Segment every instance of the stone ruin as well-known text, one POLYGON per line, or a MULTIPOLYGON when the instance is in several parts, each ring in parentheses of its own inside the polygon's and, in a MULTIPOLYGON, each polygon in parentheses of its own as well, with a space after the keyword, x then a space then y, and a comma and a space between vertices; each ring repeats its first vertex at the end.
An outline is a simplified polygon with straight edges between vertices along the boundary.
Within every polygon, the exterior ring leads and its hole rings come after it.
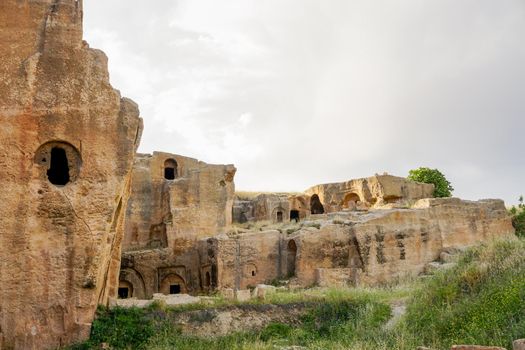
POLYGON ((388 175, 376 175, 369 178, 315 186, 301 194, 265 193, 251 199, 235 198, 233 184, 234 166, 201 166, 192 174, 195 181, 182 174, 178 180, 162 178, 162 165, 168 159, 180 160, 177 156, 160 153, 153 156, 154 167, 144 165, 141 157, 135 163, 131 196, 127 212, 126 233, 119 290, 120 298, 150 299, 155 293, 172 294, 187 293, 194 294, 230 290, 242 290, 276 280, 289 280, 295 287, 322 286, 351 286, 380 284, 423 272, 427 264, 437 260, 443 252, 463 248, 493 238, 513 234, 513 227, 503 202, 499 200, 465 201, 455 198, 439 199, 431 198, 435 186, 388 175), (162 193, 178 193, 177 205, 168 205, 175 196, 162 193), (206 225, 201 225, 203 216, 211 214, 206 225), (187 193, 188 184, 198 196, 187 193), (160 224, 162 236, 155 233, 160 224), (138 247, 130 242, 141 242, 138 247))
POLYGON ((134 297, 141 299, 150 298, 156 293, 172 294, 177 293, 193 293, 210 290, 213 272, 210 265, 202 266, 200 258, 199 241, 205 238, 226 232, 232 224, 232 209, 235 189, 233 181, 236 170, 233 165, 211 165, 189 158, 172 154, 156 152, 152 155, 137 155, 133 169, 131 197, 126 210, 125 237, 123 243, 123 255, 118 294, 121 298, 134 297))
POLYGON ((345 182, 319 185, 309 188, 302 194, 289 194, 285 193, 273 194, 261 194, 253 199, 237 199, 234 204, 233 215, 235 223, 245 223, 251 221, 261 221, 284 222, 292 220, 298 221, 306 219, 313 215, 344 210, 352 210, 356 209, 365 210, 372 208, 391 208, 412 203, 419 199, 432 197, 434 185, 409 181, 404 178, 384 174, 345 182))
POLYGON ((4 189, 0 199, 0 349, 52 349, 88 338, 97 305, 106 305, 115 297, 149 299, 156 294, 194 294, 232 290, 241 296, 246 288, 278 279, 288 279, 294 286, 348 286, 377 284, 420 273, 428 263, 437 259, 444 251, 460 248, 514 232, 503 202, 498 200, 468 201, 432 198, 433 186, 388 175, 315 186, 300 194, 263 194, 254 199, 236 199, 234 181, 236 170, 233 165, 211 165, 179 155, 157 152, 152 155, 135 154, 140 140, 142 125, 137 105, 121 96, 109 83, 106 56, 100 51, 91 49, 82 39, 82 0, 1 0, 0 5, 0 127, 0 183, 4 189))

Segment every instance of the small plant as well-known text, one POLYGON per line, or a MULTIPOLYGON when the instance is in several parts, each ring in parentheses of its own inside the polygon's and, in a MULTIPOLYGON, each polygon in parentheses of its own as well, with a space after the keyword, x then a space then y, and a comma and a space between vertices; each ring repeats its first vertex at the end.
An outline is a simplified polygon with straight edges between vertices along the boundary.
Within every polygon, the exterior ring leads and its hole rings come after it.
POLYGON ((410 170, 409 172, 408 179, 414 181, 426 183, 435 185, 433 196, 437 198, 446 197, 451 197, 454 190, 451 184, 441 172, 437 169, 432 169, 424 167, 419 167, 421 168, 410 170))

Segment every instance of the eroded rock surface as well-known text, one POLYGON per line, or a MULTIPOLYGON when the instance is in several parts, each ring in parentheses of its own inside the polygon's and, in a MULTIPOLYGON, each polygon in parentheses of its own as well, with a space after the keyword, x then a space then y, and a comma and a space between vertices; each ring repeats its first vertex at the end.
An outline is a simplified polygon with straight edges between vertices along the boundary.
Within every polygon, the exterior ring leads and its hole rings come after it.
POLYGON ((123 247, 124 254, 120 282, 120 297, 151 298, 154 293, 174 294, 179 293, 194 293, 210 290, 216 279, 216 273, 207 262, 207 243, 204 238, 223 233, 232 224, 232 210, 234 195, 234 179, 236 168, 232 165, 212 165, 190 158, 168 153, 156 152, 152 155, 141 154, 137 156, 133 169, 132 193, 126 212, 125 237, 123 247))
POLYGON ((453 251, 497 238, 513 237, 514 229, 503 202, 499 200, 465 201, 454 198, 442 199, 421 199, 410 209, 385 209, 356 212, 348 211, 319 215, 313 221, 304 221, 299 229, 289 229, 285 226, 276 230, 248 232, 231 237, 219 236, 209 239, 213 266, 217 267, 219 288, 241 288, 284 278, 293 278, 293 285, 305 287, 316 284, 321 286, 370 285, 392 281, 405 276, 414 276, 424 271, 427 264, 440 258, 443 252, 453 251))
POLYGON ((129 193, 129 174, 142 129, 137 105, 123 97, 109 85, 106 56, 100 51, 91 49, 82 40, 82 0, 1 0, 0 5, 0 153, 0 244, 0 349, 40 349, 53 348, 87 338, 96 307, 107 302, 108 296, 114 294, 118 279, 123 215, 129 193))

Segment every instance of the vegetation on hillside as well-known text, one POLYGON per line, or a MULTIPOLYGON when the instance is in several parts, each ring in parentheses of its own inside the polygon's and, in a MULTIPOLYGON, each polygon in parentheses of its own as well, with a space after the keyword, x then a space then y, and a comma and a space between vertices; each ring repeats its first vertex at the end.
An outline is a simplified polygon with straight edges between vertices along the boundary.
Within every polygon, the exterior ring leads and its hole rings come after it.
POLYGON ((396 285, 370 289, 316 289, 300 292, 278 292, 265 303, 286 303, 302 300, 311 302, 311 308, 304 316, 299 326, 294 327, 274 322, 259 332, 237 333, 215 339, 184 335, 169 323, 169 313, 182 311, 174 309, 163 310, 154 308, 147 310, 129 309, 100 310, 92 331, 92 339, 76 349, 93 349, 102 342, 107 342, 116 349, 189 349, 193 350, 234 349, 274 349, 283 346, 299 345, 312 349, 414 349, 422 345, 435 349, 449 349, 452 344, 462 343, 511 347, 511 340, 525 337, 525 240, 517 239, 494 242, 471 249, 464 253, 454 268, 436 273, 430 277, 396 285), (407 303, 407 312, 397 323, 389 324, 392 313, 392 304, 407 303))
POLYGON ((437 198, 446 197, 451 197, 454 189, 451 184, 441 172, 437 169, 432 169, 425 167, 419 167, 421 168, 410 170, 407 179, 414 181, 432 184, 436 185, 435 186, 433 196, 437 198))
POLYGON ((519 202, 518 207, 514 206, 510 209, 510 213, 512 216, 512 222, 514 227, 516 231, 516 235, 519 237, 525 238, 525 207, 523 195, 519 197, 519 202))

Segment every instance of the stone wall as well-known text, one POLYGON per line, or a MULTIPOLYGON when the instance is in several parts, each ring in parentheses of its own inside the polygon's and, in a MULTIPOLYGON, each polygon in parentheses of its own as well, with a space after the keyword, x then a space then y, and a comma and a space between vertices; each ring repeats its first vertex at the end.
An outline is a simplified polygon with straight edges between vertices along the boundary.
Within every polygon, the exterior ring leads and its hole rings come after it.
POLYGON ((129 173, 142 130, 137 105, 121 96, 109 83, 106 57, 101 51, 90 49, 82 39, 82 1, 72 0, 1 0, 0 5, 0 147, 0 237, 0 348, 35 349, 54 348, 87 338, 97 305, 106 303, 108 296, 116 292, 120 259, 123 215, 129 193, 129 173))
POLYGON ((243 290, 250 286, 254 287, 258 284, 276 279, 280 275, 281 263, 280 247, 282 235, 279 231, 271 231, 254 232, 231 238, 225 236, 221 236, 211 239, 213 252, 211 255, 215 258, 210 262, 216 267, 217 275, 217 283, 216 288, 221 289, 230 288, 243 290))

